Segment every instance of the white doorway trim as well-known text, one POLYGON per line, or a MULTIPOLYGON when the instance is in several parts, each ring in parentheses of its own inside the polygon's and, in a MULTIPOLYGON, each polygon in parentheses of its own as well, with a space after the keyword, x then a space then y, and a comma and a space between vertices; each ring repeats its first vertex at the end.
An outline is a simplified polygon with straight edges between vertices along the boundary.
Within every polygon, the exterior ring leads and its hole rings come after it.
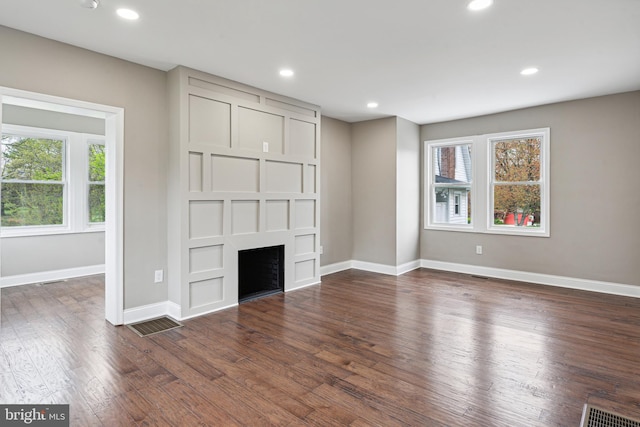
POLYGON ((122 108, 71 99, 20 90, 0 86, 0 118, 2 111, 2 104, 9 104, 105 119, 106 171, 106 211, 105 234, 105 319, 116 326, 124 323, 123 223, 124 143, 124 109, 122 108))

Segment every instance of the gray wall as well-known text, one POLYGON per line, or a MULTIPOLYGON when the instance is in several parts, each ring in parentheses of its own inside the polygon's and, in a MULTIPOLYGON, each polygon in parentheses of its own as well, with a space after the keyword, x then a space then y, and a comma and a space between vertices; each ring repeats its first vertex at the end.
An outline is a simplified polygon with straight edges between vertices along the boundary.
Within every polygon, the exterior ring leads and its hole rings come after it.
POLYGON ((168 158, 166 73, 107 56, 4 27, 0 27, 0 55, 2 62, 0 85, 25 90, 125 108, 124 151, 124 275, 125 309, 168 300, 166 283, 153 284, 154 270, 165 268, 167 259, 166 228, 166 174, 168 158))
POLYGON ((354 123, 352 127, 352 178, 353 212, 353 260, 396 266, 396 117, 354 123))
POLYGON ((2 119, 3 123, 67 131, 100 135, 105 135, 105 123, 103 119, 96 118, 64 113, 12 105, 4 105, 2 111, 2 119))
MULTIPOLYGON (((104 232, 92 232, 58 235, 19 237, 10 237, 0 239, 2 246, 0 253, 0 276, 2 277, 104 264, 105 255, 104 232)), ((104 120, 93 118, 17 106, 11 105, 5 105, 2 109, 2 123, 93 134, 104 135, 104 120)))
POLYGON ((352 159, 351 150, 351 124, 342 121, 323 116, 321 126, 322 149, 321 168, 321 244, 325 252, 321 257, 321 265, 327 265, 351 260, 353 247, 352 216, 352 189, 351 166, 352 159))
POLYGON ((397 201, 397 244, 396 265, 400 265, 420 259, 420 247, 419 243, 420 235, 420 163, 420 128, 417 124, 401 118, 397 118, 397 149, 396 153, 397 171, 396 195, 397 201))
POLYGON ((104 250, 105 246, 104 233, 100 232, 96 233, 84 233, 21 237, 14 237, 2 239, 2 277, 74 268, 104 264, 104 250))
POLYGON ((324 250, 322 265, 327 265, 352 260, 392 266, 399 266, 419 259, 420 253, 420 127, 405 119, 393 117, 350 124, 323 116, 322 133, 323 161, 322 166, 322 243, 324 250))
POLYGON ((421 257, 425 259, 500 268, 610 282, 640 285, 640 233, 638 229, 638 214, 640 210, 640 166, 640 91, 530 108, 474 118, 421 126, 422 140, 428 140, 514 130, 545 127, 551 127, 551 234, 549 238, 509 236, 470 233, 422 230, 421 239, 421 257), (475 245, 483 245, 484 255, 475 255, 475 245))

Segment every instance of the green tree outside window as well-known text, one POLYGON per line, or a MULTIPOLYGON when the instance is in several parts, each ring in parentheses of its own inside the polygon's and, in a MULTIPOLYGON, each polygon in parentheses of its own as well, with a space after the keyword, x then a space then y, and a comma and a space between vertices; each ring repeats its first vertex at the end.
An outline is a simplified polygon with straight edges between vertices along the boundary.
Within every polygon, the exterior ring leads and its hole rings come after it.
POLYGON ((65 144, 64 140, 20 136, 14 135, 3 135, 1 147, 2 151, 2 159, 0 163, 0 193, 1 197, 0 210, 0 223, 3 227, 24 226, 60 225, 64 223, 64 162, 65 144))
POLYGON ((105 146, 102 144, 89 144, 88 149, 89 166, 88 171, 88 182, 89 180, 88 193, 89 223, 103 223, 105 219, 105 146))

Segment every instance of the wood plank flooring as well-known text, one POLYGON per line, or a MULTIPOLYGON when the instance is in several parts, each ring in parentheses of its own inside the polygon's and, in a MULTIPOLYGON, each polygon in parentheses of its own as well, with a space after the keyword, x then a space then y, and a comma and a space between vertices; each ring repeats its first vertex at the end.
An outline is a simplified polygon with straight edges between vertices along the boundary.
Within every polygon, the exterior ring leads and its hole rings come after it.
POLYGON ((630 416, 640 417, 640 299, 607 295, 419 269, 397 277, 350 270, 323 277, 322 285, 268 297, 184 322, 185 327, 144 338, 125 327, 113 327, 103 319, 104 283, 102 275, 43 285, 30 285, 2 289, 0 336, 0 403, 70 403, 71 425, 137 426, 269 426, 273 425, 348 426, 578 426, 583 405, 587 402, 630 416))

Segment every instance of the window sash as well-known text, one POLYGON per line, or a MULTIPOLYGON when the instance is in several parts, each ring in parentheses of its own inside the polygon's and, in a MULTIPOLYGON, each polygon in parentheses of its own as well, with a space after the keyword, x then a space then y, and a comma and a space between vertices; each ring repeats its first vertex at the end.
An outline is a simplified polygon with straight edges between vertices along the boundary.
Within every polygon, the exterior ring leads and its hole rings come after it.
MULTIPOLYGON (((89 227, 104 226, 104 219, 101 221, 93 221, 92 219, 95 213, 91 210, 95 207, 91 204, 92 188, 103 186, 102 195, 102 202, 103 208, 97 215, 106 218, 106 213, 104 208, 105 204, 106 192, 105 181, 103 180, 97 181, 92 179, 91 167, 92 147, 97 146, 103 146, 103 153, 105 149, 104 140, 87 139, 86 144, 86 163, 87 167, 86 180, 87 178, 85 201, 86 199, 86 204, 87 226, 89 227)), ((106 169, 99 172, 104 178, 106 173, 106 169)))
MULTIPOLYGON (((467 139, 452 139, 429 143, 425 148, 427 169, 425 176, 425 188, 429 188, 429 198, 428 207, 425 211, 425 222, 428 228, 441 229, 472 229, 473 219, 468 222, 462 208, 462 199, 467 197, 468 193, 474 194, 474 175, 475 171, 473 165, 474 141, 467 139), (449 189, 447 201, 437 202, 437 196, 438 189, 449 189), (455 198, 454 193, 459 193, 460 204, 456 213, 455 198), (436 155, 447 154, 447 159, 437 159, 436 155), (438 176, 451 182, 436 182, 438 176), (442 152, 446 148, 455 150, 452 152, 442 152), (465 218, 461 222, 460 218, 465 218), (460 147, 460 151, 456 150, 460 147)), ((465 212, 473 212, 473 207, 467 204, 465 212)))

